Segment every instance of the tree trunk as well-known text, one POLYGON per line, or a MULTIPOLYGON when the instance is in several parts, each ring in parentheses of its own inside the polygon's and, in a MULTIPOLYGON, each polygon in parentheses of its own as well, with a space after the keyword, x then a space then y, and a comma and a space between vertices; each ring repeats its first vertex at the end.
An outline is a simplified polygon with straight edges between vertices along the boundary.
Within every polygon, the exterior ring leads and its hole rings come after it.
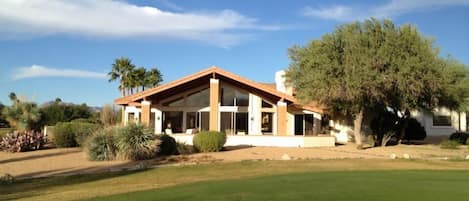
POLYGON ((356 114, 354 122, 354 132, 355 142, 357 145, 361 145, 362 144, 361 131, 361 127, 364 114, 363 109, 363 108, 358 112, 360 113, 356 114))
POLYGON ((121 77, 120 85, 121 97, 124 97, 125 95, 125 88, 124 88, 122 79, 121 77))
POLYGON ((410 116, 410 111, 408 110, 406 110, 404 115, 403 116, 402 125, 398 138, 398 144, 401 144, 402 141, 405 136, 406 132, 405 132, 407 127, 408 127, 409 120, 410 116))

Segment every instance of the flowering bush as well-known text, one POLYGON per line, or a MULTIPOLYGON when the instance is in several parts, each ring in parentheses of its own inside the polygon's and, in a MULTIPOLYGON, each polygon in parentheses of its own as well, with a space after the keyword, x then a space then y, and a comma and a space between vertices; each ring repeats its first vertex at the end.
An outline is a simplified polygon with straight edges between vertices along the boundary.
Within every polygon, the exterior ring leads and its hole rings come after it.
POLYGON ((42 148, 42 147, 45 143, 44 139, 44 135, 40 132, 30 131, 21 131, 23 132, 14 131, 13 133, 9 133, 1 139, 0 144, 0 150, 11 152, 20 152, 32 150, 37 150, 42 148))

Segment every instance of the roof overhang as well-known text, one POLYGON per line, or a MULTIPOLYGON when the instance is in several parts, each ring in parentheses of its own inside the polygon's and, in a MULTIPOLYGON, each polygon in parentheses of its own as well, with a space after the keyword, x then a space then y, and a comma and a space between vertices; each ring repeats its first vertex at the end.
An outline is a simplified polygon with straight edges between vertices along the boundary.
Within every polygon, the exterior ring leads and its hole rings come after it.
POLYGON ((215 66, 213 66, 193 74, 171 82, 137 93, 116 99, 113 103, 120 105, 130 105, 137 106, 143 100, 149 99, 153 96, 167 97, 178 92, 189 90, 195 86, 201 85, 205 83, 209 84, 208 80, 211 78, 221 79, 231 85, 239 87, 246 88, 255 93, 274 98, 280 101, 284 101, 297 107, 319 113, 323 113, 323 109, 305 105, 301 105, 296 98, 288 94, 276 90, 275 88, 269 87, 264 84, 253 81, 227 71, 215 66))

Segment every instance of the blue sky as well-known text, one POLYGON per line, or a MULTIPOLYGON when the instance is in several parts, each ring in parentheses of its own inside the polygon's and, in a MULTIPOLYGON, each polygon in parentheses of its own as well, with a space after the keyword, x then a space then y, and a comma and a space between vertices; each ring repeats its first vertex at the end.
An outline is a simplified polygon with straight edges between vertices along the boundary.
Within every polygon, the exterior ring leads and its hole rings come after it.
POLYGON ((204 0, 198 1, 175 0, 114 1, 76 0, 72 1, 52 0, 39 0, 21 1, 5 0, 0 2, 0 103, 9 104, 8 93, 14 92, 21 97, 40 103, 52 100, 59 96, 63 101, 99 106, 111 102, 119 96, 116 83, 109 83, 105 75, 110 69, 114 59, 123 56, 131 58, 135 65, 149 68, 156 67, 163 73, 165 83, 214 65, 256 81, 273 83, 275 71, 287 68, 289 64, 287 49, 293 45, 302 45, 332 31, 337 25, 371 17, 392 19, 397 25, 409 23, 418 27, 422 34, 435 39, 435 44, 441 48, 441 56, 450 55, 465 64, 469 64, 469 0, 449 0, 445 1, 431 0, 345 1, 274 1, 269 0, 235 1, 204 0))

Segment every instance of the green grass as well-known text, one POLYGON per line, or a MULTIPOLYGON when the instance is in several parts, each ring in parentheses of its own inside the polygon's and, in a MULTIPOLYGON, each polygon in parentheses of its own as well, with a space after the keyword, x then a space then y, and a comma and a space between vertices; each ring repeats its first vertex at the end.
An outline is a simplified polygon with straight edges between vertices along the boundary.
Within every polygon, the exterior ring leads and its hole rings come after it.
POLYGON ((385 201, 416 200, 434 201, 443 200, 469 200, 467 192, 469 185, 469 172, 455 171, 403 171, 370 171, 338 172, 320 172, 298 173, 282 175, 275 175, 246 179, 202 182, 159 189, 96 198, 91 200, 111 200, 116 201, 133 200, 146 201, 165 200, 220 201, 243 200, 267 200, 271 201, 300 200, 328 200, 332 201, 346 200, 350 201, 363 200, 385 201))
MULTIPOLYGON (((297 196, 311 196, 311 192, 322 193, 347 194, 353 189, 358 189, 362 193, 371 195, 385 191, 397 193, 393 188, 404 189, 420 188, 412 185, 425 183, 421 190, 431 190, 440 193, 448 192, 448 196, 459 195, 462 187, 467 188, 468 182, 460 184, 462 178, 469 179, 469 173, 457 172, 457 170, 469 170, 469 161, 391 160, 357 159, 343 159, 341 160, 303 160, 281 161, 247 161, 224 163, 214 163, 184 166, 168 167, 162 167, 140 171, 135 171, 68 176, 60 176, 44 178, 19 180, 7 185, 0 185, 0 200, 80 200, 98 197, 109 200, 117 199, 124 200, 130 196, 142 196, 142 200, 149 196, 157 200, 188 200, 188 196, 197 200, 221 199, 214 195, 227 194, 229 200, 264 200, 255 196, 270 196, 270 194, 283 197, 279 194, 288 194, 292 192, 298 192, 297 196), (110 197, 121 193, 132 193, 110 197), (268 195, 261 194, 269 189, 268 195), (206 192, 214 193, 213 197, 206 192), (273 186, 275 190, 269 190, 273 186), (132 194, 138 191, 146 191, 132 194), (444 185, 449 187, 440 187, 444 185)), ((373 200, 365 197, 361 200, 373 200)))

